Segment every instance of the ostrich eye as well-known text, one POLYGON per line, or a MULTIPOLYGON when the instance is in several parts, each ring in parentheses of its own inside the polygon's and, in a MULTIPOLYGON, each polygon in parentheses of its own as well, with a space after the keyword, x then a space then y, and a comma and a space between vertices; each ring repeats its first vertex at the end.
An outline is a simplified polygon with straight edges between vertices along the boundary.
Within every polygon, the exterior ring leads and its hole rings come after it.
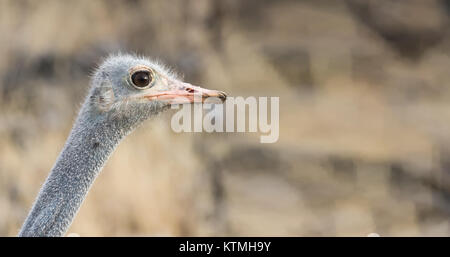
POLYGON ((149 87, 148 86, 152 80, 153 79, 151 73, 148 71, 137 71, 132 74, 131 79, 133 84, 136 88, 143 89, 147 87, 149 87))

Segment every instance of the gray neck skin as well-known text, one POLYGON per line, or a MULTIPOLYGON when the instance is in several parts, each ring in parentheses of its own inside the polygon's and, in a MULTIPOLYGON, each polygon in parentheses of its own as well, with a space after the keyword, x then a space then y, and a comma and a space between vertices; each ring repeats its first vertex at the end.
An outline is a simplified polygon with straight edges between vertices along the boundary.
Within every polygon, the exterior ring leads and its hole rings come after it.
POLYGON ((107 117, 99 118, 93 116, 90 111, 84 111, 88 108, 85 104, 56 163, 41 190, 18 236, 63 236, 66 232, 96 177, 115 148, 123 137, 132 130, 132 126, 127 124, 132 124, 138 121, 108 119, 107 117))

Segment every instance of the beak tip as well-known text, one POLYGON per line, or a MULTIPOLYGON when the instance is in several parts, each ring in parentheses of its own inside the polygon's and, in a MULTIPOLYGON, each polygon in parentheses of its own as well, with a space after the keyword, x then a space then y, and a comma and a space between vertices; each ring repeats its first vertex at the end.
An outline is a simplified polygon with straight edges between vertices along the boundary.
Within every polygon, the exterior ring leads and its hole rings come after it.
POLYGON ((225 101, 227 98, 227 94, 225 92, 221 91, 219 91, 218 93, 218 97, 222 102, 226 102, 225 101))

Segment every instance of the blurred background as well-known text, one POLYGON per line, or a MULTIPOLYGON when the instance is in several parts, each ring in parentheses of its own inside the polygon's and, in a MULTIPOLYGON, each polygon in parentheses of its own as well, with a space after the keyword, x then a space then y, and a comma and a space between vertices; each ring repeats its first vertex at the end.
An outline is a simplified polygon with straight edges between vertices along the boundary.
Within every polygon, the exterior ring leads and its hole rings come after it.
POLYGON ((15 236, 65 141, 88 87, 89 78, 98 63, 110 53, 129 52, 159 58, 183 74, 186 81, 206 87, 223 90, 234 96, 280 96, 280 138, 275 144, 259 144, 259 133, 174 133, 170 128, 171 111, 143 125, 122 142, 96 181, 69 231, 84 236, 365 236, 373 232, 385 236, 450 236, 450 65, 449 0, 344 0, 312 0, 306 1, 276 0, 100 1, 46 1, 0 0, 0 236, 15 236))

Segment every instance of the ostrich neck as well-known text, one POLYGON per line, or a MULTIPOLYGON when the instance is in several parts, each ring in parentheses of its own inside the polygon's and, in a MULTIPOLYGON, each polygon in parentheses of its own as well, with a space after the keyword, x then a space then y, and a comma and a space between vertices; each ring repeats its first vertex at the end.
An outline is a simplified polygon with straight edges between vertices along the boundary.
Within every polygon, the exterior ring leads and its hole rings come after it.
POLYGON ((63 236, 66 232, 95 179, 111 154, 120 141, 132 128, 124 129, 122 125, 116 122, 105 122, 105 120, 97 120, 88 112, 82 109, 65 145, 44 184, 18 236, 63 236))

